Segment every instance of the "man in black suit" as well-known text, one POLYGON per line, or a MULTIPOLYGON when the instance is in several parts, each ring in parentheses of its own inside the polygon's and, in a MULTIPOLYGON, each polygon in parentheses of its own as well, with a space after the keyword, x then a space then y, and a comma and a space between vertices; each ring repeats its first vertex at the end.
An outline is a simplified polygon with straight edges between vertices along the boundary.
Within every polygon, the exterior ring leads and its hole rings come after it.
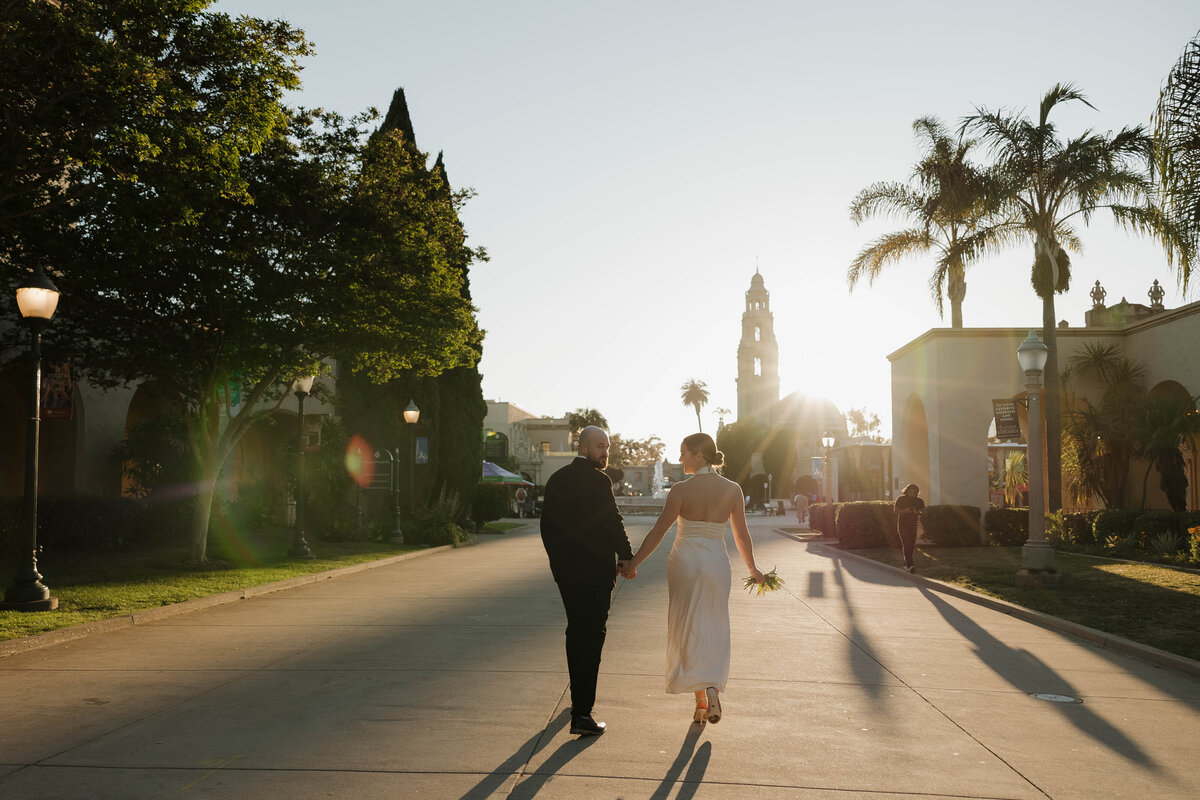
POLYGON ((606 634, 606 623, 617 574, 632 557, 632 550, 615 500, 611 481, 603 471, 608 462, 609 438, 601 428, 589 426, 580 431, 577 456, 572 463, 553 474, 546 483, 541 521, 541 533, 552 571, 563 601, 567 616, 566 649, 571 688, 572 718, 571 735, 600 735, 605 731, 606 723, 593 721, 592 715, 601 654, 606 634))

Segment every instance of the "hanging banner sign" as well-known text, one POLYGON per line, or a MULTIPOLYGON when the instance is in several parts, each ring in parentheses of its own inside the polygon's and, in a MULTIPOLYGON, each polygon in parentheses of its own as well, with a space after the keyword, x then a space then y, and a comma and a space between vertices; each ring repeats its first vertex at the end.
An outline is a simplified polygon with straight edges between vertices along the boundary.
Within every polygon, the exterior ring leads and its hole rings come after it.
POLYGON ((1009 399, 992 399, 996 431, 996 438, 1001 441, 1013 441, 1021 438, 1021 432, 1017 412, 1017 404, 1015 400, 1009 399))
POLYGON ((41 418, 47 420, 71 420, 73 416, 73 394, 74 390, 70 359, 59 362, 46 363, 43 369, 41 395, 41 418))
POLYGON ((429 441, 427 437, 417 437, 415 441, 415 464, 429 464, 429 441))

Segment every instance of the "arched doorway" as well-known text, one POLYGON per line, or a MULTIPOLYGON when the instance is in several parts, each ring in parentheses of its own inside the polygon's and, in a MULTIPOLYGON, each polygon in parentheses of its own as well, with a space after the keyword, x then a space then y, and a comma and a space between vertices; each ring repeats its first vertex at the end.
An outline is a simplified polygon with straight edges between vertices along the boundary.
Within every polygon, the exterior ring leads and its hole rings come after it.
MULTIPOLYGON (((1137 496, 1133 499, 1138 500, 1144 495, 1144 507, 1148 509, 1170 509, 1170 503, 1161 485, 1161 476, 1158 470, 1149 466, 1145 461, 1136 461, 1130 486, 1137 496)), ((1166 400, 1172 406, 1195 412, 1195 403, 1192 395, 1183 385, 1174 380, 1165 380, 1151 388, 1148 394, 1151 401, 1166 400)), ((1188 509, 1200 509, 1200 495, 1198 491, 1197 458, 1191 442, 1185 441, 1179 449, 1183 460, 1184 475, 1187 481, 1186 504, 1188 509)))

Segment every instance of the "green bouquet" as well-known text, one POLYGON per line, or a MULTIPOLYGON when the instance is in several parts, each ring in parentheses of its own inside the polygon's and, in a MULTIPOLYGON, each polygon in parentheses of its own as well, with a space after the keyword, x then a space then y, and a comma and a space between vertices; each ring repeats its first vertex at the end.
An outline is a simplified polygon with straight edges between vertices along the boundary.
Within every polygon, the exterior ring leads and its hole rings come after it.
POLYGON ((764 574, 764 579, 762 583, 757 583, 752 576, 747 576, 744 580, 744 586, 752 595, 756 590, 759 597, 767 592, 778 590, 784 583, 773 568, 771 571, 764 574))

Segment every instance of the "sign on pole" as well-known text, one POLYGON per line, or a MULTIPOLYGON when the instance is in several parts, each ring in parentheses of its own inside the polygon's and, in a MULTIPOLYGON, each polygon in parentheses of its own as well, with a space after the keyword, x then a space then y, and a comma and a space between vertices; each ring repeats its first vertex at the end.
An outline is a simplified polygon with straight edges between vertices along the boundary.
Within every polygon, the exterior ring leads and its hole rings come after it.
POLYGON ((415 449, 415 464, 429 464, 429 441, 427 437, 417 437, 415 449))
POLYGON ((1017 412, 1017 402, 1012 399, 992 399, 997 439, 1003 441, 1010 441, 1020 439, 1021 433, 1017 412))

